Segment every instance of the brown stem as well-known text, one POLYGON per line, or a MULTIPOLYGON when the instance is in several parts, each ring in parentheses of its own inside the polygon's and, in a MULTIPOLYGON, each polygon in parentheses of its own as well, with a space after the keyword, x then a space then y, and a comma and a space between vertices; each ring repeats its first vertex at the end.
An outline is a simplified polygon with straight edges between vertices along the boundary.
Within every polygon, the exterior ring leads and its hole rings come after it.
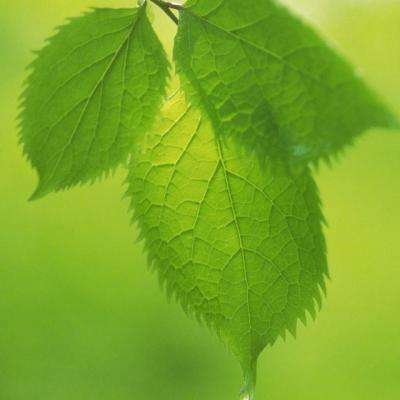
POLYGON ((156 5, 163 11, 164 11, 169 18, 177 25, 178 25, 179 21, 176 15, 173 13, 172 9, 177 10, 183 10, 183 6, 174 3, 168 2, 161 0, 149 0, 152 2, 156 5))

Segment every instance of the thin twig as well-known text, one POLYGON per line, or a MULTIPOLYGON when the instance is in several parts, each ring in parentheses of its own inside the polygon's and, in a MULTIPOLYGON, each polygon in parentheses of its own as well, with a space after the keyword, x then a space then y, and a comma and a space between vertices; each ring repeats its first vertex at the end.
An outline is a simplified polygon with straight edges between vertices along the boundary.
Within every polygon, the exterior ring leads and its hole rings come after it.
POLYGON ((149 0, 152 2, 156 5, 163 11, 164 11, 169 18, 177 25, 178 25, 179 21, 178 17, 176 16, 172 10, 173 9, 177 10, 181 10, 184 8, 180 5, 160 0, 149 0))
POLYGON ((169 6, 167 7, 178 10, 182 10, 185 8, 180 4, 169 2, 163 2, 169 6))

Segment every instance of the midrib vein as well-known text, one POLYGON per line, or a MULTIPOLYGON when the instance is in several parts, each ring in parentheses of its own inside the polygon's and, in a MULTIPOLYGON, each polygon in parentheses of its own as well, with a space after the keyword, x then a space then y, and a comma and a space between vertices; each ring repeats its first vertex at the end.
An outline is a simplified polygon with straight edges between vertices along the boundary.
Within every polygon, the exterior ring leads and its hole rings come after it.
POLYGON ((84 116, 87 110, 90 103, 99 87, 104 81, 121 52, 135 31, 139 22, 141 19, 142 15, 145 11, 145 7, 142 7, 134 16, 131 28, 119 47, 117 49, 113 57, 104 72, 96 83, 92 91, 87 99, 83 108, 80 114, 76 125, 68 141, 65 145, 61 151, 56 163, 55 164, 51 173, 43 184, 49 182, 53 177, 57 169, 59 164, 63 158, 66 150, 71 144, 82 122, 84 116))
POLYGON ((222 168, 223 172, 231 209, 235 227, 239 242, 241 256, 242 260, 243 270, 244 279, 246 284, 246 300, 248 317, 249 331, 250 336, 251 334, 252 326, 251 319, 251 315, 249 297, 250 288, 248 278, 247 265, 244 252, 244 246, 241 233, 236 211, 235 205, 233 199, 231 187, 228 176, 222 149, 220 139, 216 138, 215 141, 218 153, 219 158, 219 162, 222 168))
POLYGON ((249 46, 274 58, 279 61, 286 66, 299 74, 325 88, 327 91, 331 92, 334 90, 324 82, 319 80, 305 71, 298 68, 290 63, 277 53, 273 52, 246 39, 235 33, 225 29, 218 25, 212 22, 208 19, 195 13, 189 9, 185 9, 184 11, 194 18, 198 20, 204 25, 208 25, 241 42, 249 46))

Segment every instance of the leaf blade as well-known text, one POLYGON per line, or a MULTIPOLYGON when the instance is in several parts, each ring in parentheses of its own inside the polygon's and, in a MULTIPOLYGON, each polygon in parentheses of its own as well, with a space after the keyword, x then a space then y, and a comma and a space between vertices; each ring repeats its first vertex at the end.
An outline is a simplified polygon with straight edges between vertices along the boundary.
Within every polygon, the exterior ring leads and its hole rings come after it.
POLYGON ((250 385, 254 383, 254 372, 258 355, 266 345, 271 344, 287 330, 295 334, 298 319, 304 319, 306 311, 314 315, 315 303, 320 303, 320 292, 327 274, 326 249, 321 227, 322 218, 316 187, 307 168, 299 173, 290 173, 284 165, 268 162, 262 167, 256 157, 240 154, 235 147, 230 147, 216 138, 209 122, 195 108, 186 105, 184 98, 181 94, 171 99, 163 110, 163 116, 147 137, 148 143, 145 152, 135 155, 128 178, 128 193, 150 261, 170 295, 174 295, 189 314, 193 314, 216 330, 239 360, 250 385))
POLYGON ((135 140, 139 139, 152 124, 163 97, 169 73, 166 55, 146 15, 146 7, 142 6, 134 9, 96 9, 65 24, 40 52, 31 67, 31 71, 23 96, 21 118, 21 140, 26 154, 39 175, 39 184, 31 199, 37 199, 51 192, 68 188, 75 185, 93 181, 115 169, 120 163, 125 161, 135 140))
POLYGON ((232 136, 252 150, 268 156, 284 157, 294 161, 315 161, 329 158, 340 152, 367 129, 374 127, 399 128, 399 122, 395 116, 365 84, 350 65, 324 42, 315 32, 289 13, 286 9, 269 0, 251 0, 245 3, 238 0, 222 0, 217 3, 207 0, 201 2, 189 0, 181 14, 181 21, 175 44, 175 57, 181 77, 190 82, 187 92, 200 103, 211 119, 216 130, 223 137, 232 136))

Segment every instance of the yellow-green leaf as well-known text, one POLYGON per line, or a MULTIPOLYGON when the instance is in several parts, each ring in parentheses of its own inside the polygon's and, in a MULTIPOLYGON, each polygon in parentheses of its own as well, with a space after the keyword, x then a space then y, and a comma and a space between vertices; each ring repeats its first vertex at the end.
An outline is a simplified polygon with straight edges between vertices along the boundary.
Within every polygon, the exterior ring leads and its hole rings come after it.
POLYGON ((257 358, 264 347, 274 342, 287 331, 295 334, 298 320, 305 320, 306 310, 314 316, 316 306, 321 300, 321 291, 327 271, 325 244, 321 226, 323 220, 316 186, 307 168, 291 173, 283 163, 267 161, 261 166, 257 157, 239 153, 237 147, 223 143, 215 136, 209 121, 194 108, 186 104, 181 93, 171 99, 164 108, 162 118, 147 136, 145 149, 134 156, 128 180, 132 206, 148 251, 150 261, 170 294, 175 296, 189 313, 195 315, 216 330, 240 361, 247 381, 246 391, 253 391, 257 358))

